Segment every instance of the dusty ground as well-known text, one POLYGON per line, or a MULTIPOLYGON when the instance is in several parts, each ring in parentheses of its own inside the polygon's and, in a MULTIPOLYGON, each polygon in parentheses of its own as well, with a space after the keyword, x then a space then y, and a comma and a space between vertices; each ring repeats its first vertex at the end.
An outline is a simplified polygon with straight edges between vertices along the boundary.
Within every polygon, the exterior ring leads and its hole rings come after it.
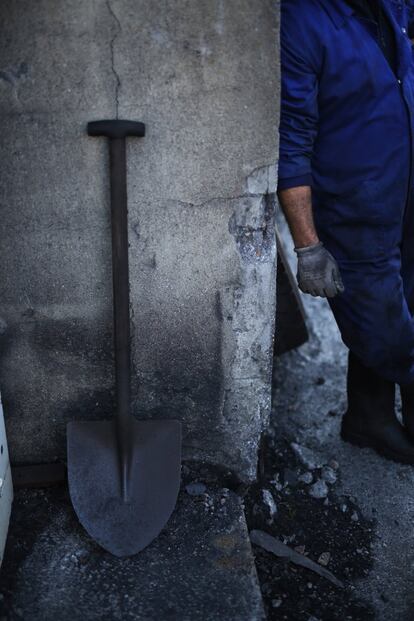
POLYGON ((241 498, 227 488, 219 487, 203 473, 193 474, 185 465, 183 471, 183 484, 175 512, 162 532, 141 554, 126 558, 116 558, 98 546, 81 527, 72 508, 66 486, 45 490, 19 490, 16 495, 0 583, 0 621, 258 621, 262 621, 262 601, 248 537, 241 498), (204 483, 198 483, 193 479, 203 479, 204 483))
MULTIPOLYGON (((338 588, 322 577, 254 546, 257 567, 269 620, 308 621, 414 621, 414 468, 386 461, 367 449, 361 450, 341 442, 339 435, 340 418, 346 406, 345 389, 346 352, 325 301, 304 296, 312 337, 306 345, 279 358, 274 369, 274 407, 270 429, 263 442, 258 483, 250 489, 243 489, 226 473, 210 473, 184 466, 183 488, 194 481, 202 487, 193 497, 183 490, 184 505, 195 515, 172 524, 172 535, 184 541, 175 530, 195 523, 195 517, 218 507, 217 520, 210 523, 219 531, 226 525, 220 512, 227 502, 223 487, 230 488, 232 500, 238 507, 243 494, 249 527, 266 531, 328 569, 345 584, 345 589, 338 588)), ((125 598, 132 597, 132 605, 113 600, 113 584, 124 578, 118 564, 108 561, 77 526, 65 489, 45 492, 20 492, 15 507, 19 517, 13 524, 6 562, 9 568, 0 593, 0 619, 42 619, 42 603, 50 597, 56 602, 67 602, 65 619, 95 618, 79 608, 74 611, 71 604, 77 596, 82 601, 97 593, 97 600, 92 602, 94 611, 105 610, 105 618, 130 618, 149 618, 137 610, 134 601, 142 575, 130 566, 122 593, 125 598), (26 614, 34 604, 39 611, 39 615, 26 614), (51 508, 44 512, 44 502, 51 508)), ((239 583, 231 606, 237 606, 249 589, 239 583)), ((185 574, 194 573, 188 565, 188 552, 184 548, 181 564, 185 574)), ((228 597, 221 587, 212 596, 213 603, 228 597)), ((161 573, 154 567, 154 577, 147 576, 153 586, 158 584, 161 573)), ((204 542, 200 541, 200 560, 204 575, 204 542)), ((211 620, 208 611, 187 617, 211 620)), ((185 618, 170 606, 170 619, 185 618)), ((193 603, 190 589, 190 601, 184 605, 188 610, 193 603)), ((249 563, 247 549, 242 568, 249 563)), ((210 601, 205 601, 206 610, 212 610, 210 601)))
POLYGON ((274 409, 270 433, 264 445, 260 483, 251 491, 248 518, 251 527, 262 528, 309 555, 315 562, 322 555, 322 561, 329 559, 327 567, 347 584, 345 590, 339 589, 311 572, 275 558, 269 553, 255 548, 259 573, 270 619, 282 619, 312 621, 346 620, 413 621, 414 614, 414 468, 387 461, 368 449, 358 449, 341 441, 339 434, 340 418, 346 407, 345 386, 346 352, 326 302, 304 295, 312 337, 306 345, 279 358, 274 369, 274 409), (263 489, 270 491, 276 504, 277 512, 272 521, 263 496, 263 489), (320 483, 313 487, 323 476, 327 479, 326 488, 320 483), (305 473, 305 480, 313 479, 311 484, 297 479, 305 473), (310 495, 319 491, 323 498, 315 498, 310 495), (330 469, 323 469, 324 464, 331 465, 330 469))

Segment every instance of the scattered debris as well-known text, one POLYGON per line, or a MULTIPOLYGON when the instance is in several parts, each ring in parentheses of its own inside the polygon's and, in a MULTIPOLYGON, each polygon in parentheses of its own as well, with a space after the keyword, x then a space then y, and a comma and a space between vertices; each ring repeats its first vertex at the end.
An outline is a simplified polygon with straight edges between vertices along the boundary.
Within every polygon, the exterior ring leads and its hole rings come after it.
POLYGON ((296 443, 292 441, 291 445, 290 445, 296 456, 303 466, 310 470, 314 470, 323 467, 325 464, 325 462, 321 456, 316 452, 306 447, 296 443))
MULTIPOLYGON (((323 553, 329 551, 330 557, 327 568, 340 580, 346 583, 346 588, 340 589, 324 578, 315 575, 312 589, 307 588, 306 569, 301 569, 287 559, 277 560, 273 553, 259 546, 254 546, 255 560, 267 614, 268 621, 281 621, 288 619, 306 621, 312 615, 320 620, 339 621, 373 621, 372 611, 354 592, 354 581, 369 574, 373 563, 371 546, 374 531, 371 521, 363 516, 357 503, 349 496, 336 496, 336 489, 327 484, 330 499, 314 499, 309 494, 309 485, 320 479, 323 466, 328 465, 338 475, 339 463, 333 463, 333 455, 319 451, 326 459, 323 465, 312 472, 302 464, 289 443, 299 441, 288 435, 284 437, 280 432, 264 437, 261 456, 263 467, 259 481, 250 487, 245 497, 246 517, 250 531, 258 530, 269 534, 302 556, 313 559, 320 569, 326 567, 317 561, 323 553), (264 489, 270 490, 277 506, 277 518, 269 525, 267 508, 263 502, 262 493, 264 489), (298 485, 284 485, 285 469, 298 474, 298 485), (360 517, 358 522, 351 520, 351 514, 355 511, 360 517), (275 608, 271 601, 281 599, 281 607, 275 608), (346 501, 348 508, 346 513, 341 512, 341 506, 346 501), (299 479, 306 474, 305 479, 309 484, 299 479), (356 552, 361 547, 363 554, 356 552)), ((321 561, 327 560, 323 555, 321 561)))
POLYGON ((274 518, 277 514, 277 507, 273 497, 270 491, 266 489, 262 489, 262 495, 263 501, 267 508, 269 513, 270 519, 272 522, 274 518))
POLYGON ((222 488, 220 496, 220 503, 223 507, 225 505, 228 499, 230 490, 227 488, 222 488))
POLYGON ((281 491, 283 489, 283 485, 280 482, 279 477, 279 473, 276 473, 275 477, 269 481, 274 486, 277 491, 281 491))
POLYGON ((306 555, 306 549, 305 545, 298 545, 300 546, 295 546, 294 549, 297 552, 302 555, 306 555))
POLYGON ((319 499, 326 498, 329 492, 328 488, 324 480, 320 479, 314 483, 309 489, 309 495, 313 497, 314 498, 319 499))
POLYGON ((283 474, 283 480, 285 485, 293 486, 297 485, 299 478, 298 480, 298 475, 295 471, 288 468, 285 468, 283 474))
POLYGON ((300 481, 306 484, 311 484, 313 481, 313 476, 311 472, 306 472, 299 476, 299 481, 300 481))
POLYGON ((321 476, 323 480, 327 483, 332 484, 336 483, 337 479, 337 475, 334 469, 333 469, 329 466, 324 466, 322 470, 321 476))
POLYGON ((318 563, 321 565, 325 567, 328 566, 330 559, 330 553, 328 552, 323 552, 318 559, 318 563))
POLYGON ((343 583, 334 576, 330 571, 316 563, 307 557, 302 555, 290 548, 274 537, 260 530, 252 530, 250 533, 250 538, 253 544, 257 545, 281 558, 285 558, 297 565, 307 568, 325 578, 331 582, 337 587, 344 588, 343 583))
POLYGON ((190 495, 195 496, 204 494, 206 492, 207 488, 205 484, 201 482, 193 482, 188 484, 187 484, 185 488, 186 492, 190 495))

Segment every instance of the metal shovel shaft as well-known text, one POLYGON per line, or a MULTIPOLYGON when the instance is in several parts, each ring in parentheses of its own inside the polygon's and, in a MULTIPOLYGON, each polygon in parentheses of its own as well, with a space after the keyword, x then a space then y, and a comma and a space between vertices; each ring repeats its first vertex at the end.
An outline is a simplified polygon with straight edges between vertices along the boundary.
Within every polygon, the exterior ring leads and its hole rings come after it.
POLYGON ((128 502, 128 481, 132 447, 130 429, 132 420, 130 410, 130 328, 129 305, 129 283, 127 203, 126 158, 125 138, 112 138, 109 140, 110 148, 111 217, 112 223, 112 249, 113 295, 114 335, 116 392, 117 404, 116 429, 119 452, 122 496, 124 502, 128 502))

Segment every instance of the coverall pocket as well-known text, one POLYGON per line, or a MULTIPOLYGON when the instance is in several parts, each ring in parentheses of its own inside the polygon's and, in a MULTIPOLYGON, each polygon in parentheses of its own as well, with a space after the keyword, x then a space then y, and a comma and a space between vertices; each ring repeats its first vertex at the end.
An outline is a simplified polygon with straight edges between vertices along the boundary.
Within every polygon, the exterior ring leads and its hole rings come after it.
POLYGON ((387 240, 386 229, 392 222, 392 211, 386 203, 390 200, 382 195, 378 183, 373 180, 362 180, 356 185, 338 194, 327 193, 316 199, 315 214, 316 225, 321 238, 327 247, 338 260, 354 262, 369 261, 381 258, 387 253, 388 240, 392 246, 391 239, 387 240))

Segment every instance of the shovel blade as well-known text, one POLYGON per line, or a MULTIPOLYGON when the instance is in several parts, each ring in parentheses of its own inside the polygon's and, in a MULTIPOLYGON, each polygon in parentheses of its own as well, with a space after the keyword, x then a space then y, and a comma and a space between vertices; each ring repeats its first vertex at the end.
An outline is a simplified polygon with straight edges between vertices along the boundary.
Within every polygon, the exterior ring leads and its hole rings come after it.
POLYGON ((174 420, 155 420, 141 421, 133 420, 131 427, 131 443, 132 449, 129 474, 128 501, 124 502, 122 497, 119 455, 114 421, 104 421, 90 422, 76 421, 69 423, 67 429, 68 475, 70 496, 80 522, 91 537, 102 547, 113 554, 120 557, 136 554, 148 545, 160 532, 168 520, 175 506, 180 485, 181 449, 181 423, 174 420))

